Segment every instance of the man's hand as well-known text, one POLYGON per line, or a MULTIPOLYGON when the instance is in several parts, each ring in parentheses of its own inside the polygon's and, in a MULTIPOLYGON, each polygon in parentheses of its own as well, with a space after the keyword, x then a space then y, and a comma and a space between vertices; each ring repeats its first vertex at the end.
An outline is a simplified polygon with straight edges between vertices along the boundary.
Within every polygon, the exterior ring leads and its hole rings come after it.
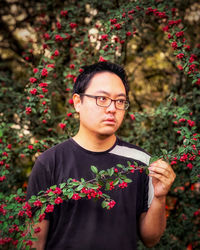
POLYGON ((160 198, 167 195, 168 192, 171 186, 174 181, 176 176, 173 170, 169 164, 161 159, 159 159, 151 164, 149 168, 150 171, 149 176, 151 176, 154 189, 154 195, 156 198, 160 198))

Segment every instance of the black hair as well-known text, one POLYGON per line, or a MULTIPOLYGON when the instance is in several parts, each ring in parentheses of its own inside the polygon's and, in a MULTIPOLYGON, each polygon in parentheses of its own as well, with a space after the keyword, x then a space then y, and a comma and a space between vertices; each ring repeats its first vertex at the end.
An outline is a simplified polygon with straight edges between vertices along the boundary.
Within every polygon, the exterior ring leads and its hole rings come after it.
POLYGON ((90 81, 94 76, 96 74, 102 72, 110 72, 115 74, 118 76, 119 76, 123 83, 126 91, 127 99, 128 97, 129 87, 128 85, 126 73, 124 69, 120 65, 109 62, 105 61, 107 62, 99 62, 88 66, 84 66, 83 68, 83 72, 81 73, 80 73, 75 82, 73 90, 73 94, 78 93, 76 94, 81 94, 85 93, 85 92, 88 87, 90 81))

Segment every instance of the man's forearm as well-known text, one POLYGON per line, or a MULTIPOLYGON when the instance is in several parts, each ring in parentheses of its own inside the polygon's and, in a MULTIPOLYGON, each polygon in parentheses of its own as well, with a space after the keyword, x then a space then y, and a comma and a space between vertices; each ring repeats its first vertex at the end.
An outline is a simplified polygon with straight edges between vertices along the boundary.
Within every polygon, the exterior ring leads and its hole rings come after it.
POLYGON ((36 227, 34 228, 39 227, 41 231, 35 234, 34 237, 38 238, 37 239, 37 241, 34 241, 32 247, 33 248, 35 248, 37 250, 44 250, 45 248, 46 241, 48 233, 49 227, 49 222, 48 220, 44 220, 33 227, 36 227))
POLYGON ((154 198, 148 211, 148 212, 141 216, 140 221, 140 231, 141 237, 143 241, 146 246, 151 247, 155 245, 160 239, 166 227, 166 217, 165 208, 166 200, 166 196, 165 196, 158 198, 154 197, 154 198))

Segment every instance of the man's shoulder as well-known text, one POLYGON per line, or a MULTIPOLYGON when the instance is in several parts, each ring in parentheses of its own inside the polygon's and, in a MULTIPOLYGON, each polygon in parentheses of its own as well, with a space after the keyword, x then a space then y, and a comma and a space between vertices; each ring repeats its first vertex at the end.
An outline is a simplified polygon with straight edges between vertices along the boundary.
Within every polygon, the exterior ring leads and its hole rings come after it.
POLYGON ((72 143, 71 139, 68 139, 64 141, 53 146, 42 153, 38 158, 38 160, 43 161, 48 158, 48 159, 51 158, 51 159, 55 157, 55 156, 63 153, 63 152, 65 153, 72 148, 72 143))
POLYGON ((125 141, 118 138, 115 147, 109 152, 115 154, 117 154, 116 155, 132 159, 139 161, 146 165, 150 164, 149 163, 150 158, 150 154, 148 153, 142 148, 138 146, 125 141))

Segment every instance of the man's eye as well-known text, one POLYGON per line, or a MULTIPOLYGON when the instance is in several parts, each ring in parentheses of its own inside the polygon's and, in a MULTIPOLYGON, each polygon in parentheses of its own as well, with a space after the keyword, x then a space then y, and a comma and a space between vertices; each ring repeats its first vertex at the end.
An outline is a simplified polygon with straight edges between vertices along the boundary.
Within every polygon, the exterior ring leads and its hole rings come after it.
POLYGON ((107 101, 107 97, 101 96, 98 97, 99 101, 103 102, 107 101))
POLYGON ((119 99, 115 101, 120 105, 123 105, 125 102, 125 100, 121 99, 119 99))

